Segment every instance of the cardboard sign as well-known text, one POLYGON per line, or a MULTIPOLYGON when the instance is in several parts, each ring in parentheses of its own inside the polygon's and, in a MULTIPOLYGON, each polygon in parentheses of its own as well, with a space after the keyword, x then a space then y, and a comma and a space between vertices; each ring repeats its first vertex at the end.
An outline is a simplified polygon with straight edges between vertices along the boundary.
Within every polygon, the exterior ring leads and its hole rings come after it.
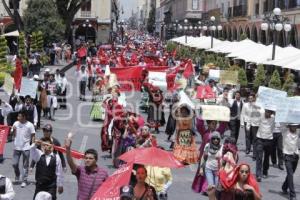
POLYGON ((36 98, 38 83, 38 82, 23 77, 22 79, 20 91, 19 95, 22 96, 30 95, 33 99, 36 98))
POLYGON ((220 70, 216 70, 210 69, 209 72, 209 76, 208 77, 215 80, 219 80, 220 76, 220 70))
POLYGON ((222 84, 224 84, 237 85, 238 83, 238 71, 237 71, 221 70, 220 73, 220 78, 219 82, 222 84))
POLYGON ((258 92, 258 96, 255 104, 265 109, 276 111, 276 108, 280 106, 286 102, 282 102, 282 101, 286 96, 287 98, 287 93, 283 91, 278 90, 266 87, 260 86, 258 92))
POLYGON ((275 122, 290 123, 299 123, 300 121, 300 97, 291 97, 289 98, 287 97, 279 99, 283 102, 283 103, 279 105, 278 106, 276 110, 275 121, 275 122))
POLYGON ((11 95, 13 89, 14 81, 12 77, 10 77, 12 76, 6 73, 5 76, 5 78, 3 88, 5 92, 9 95, 11 95))
POLYGON ((202 118, 205 120, 211 120, 222 121, 226 121, 226 122, 230 121, 230 109, 228 107, 216 105, 203 105, 201 106, 202 112, 202 118))

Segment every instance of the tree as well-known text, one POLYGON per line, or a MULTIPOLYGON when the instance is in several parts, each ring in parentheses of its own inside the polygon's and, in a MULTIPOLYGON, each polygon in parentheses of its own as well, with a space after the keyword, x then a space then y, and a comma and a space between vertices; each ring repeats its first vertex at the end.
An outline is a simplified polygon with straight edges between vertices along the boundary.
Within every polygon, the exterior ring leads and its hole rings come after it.
MULTIPOLYGON (((65 26, 64 26, 63 22, 57 13, 57 9, 55 3, 51 0, 29 0, 27 9, 25 10, 24 15, 25 30, 27 33, 31 33, 41 31, 44 35, 42 34, 41 33, 39 37, 43 36, 43 40, 41 37, 40 39, 40 43, 45 40, 45 43, 52 43, 50 42, 61 40, 63 37, 64 32, 63 31, 65 26)), ((34 49, 38 51, 38 46, 34 49)))
POLYGON ((37 50, 40 52, 42 52, 44 47, 43 33, 40 31, 38 31, 37 34, 36 38, 37 42, 36 40, 37 46, 37 50))
POLYGON ((246 72, 243 68, 240 68, 238 72, 238 77, 239 83, 242 87, 246 87, 248 84, 248 82, 246 72))
POLYGON ((177 45, 173 42, 168 41, 166 47, 167 52, 171 53, 172 52, 177 48, 177 45))
POLYGON ((258 65, 257 70, 256 76, 254 82, 254 87, 256 90, 260 87, 258 86, 264 86, 265 84, 265 79, 266 79, 264 67, 263 65, 258 65))
POLYGON ((8 6, 6 2, 6 0, 2 0, 2 3, 9 16, 10 16, 16 26, 18 30, 18 31, 22 31, 24 28, 24 24, 18 10, 19 10, 20 0, 9 0, 9 2, 10 6, 8 6), (11 7, 13 10, 13 14, 10 8, 11 7))
POLYGON ((7 53, 7 42, 4 36, 0 36, 0 64, 1 70, 3 66, 6 65, 7 61, 7 57, 6 59, 7 53))
POLYGON ((58 13, 63 21, 65 25, 64 32, 65 39, 67 40, 69 44, 72 44, 72 30, 71 28, 72 22, 76 14, 82 6, 91 1, 92 0, 52 0, 55 1, 57 9, 58 9, 58 13))
POLYGON ((151 9, 149 13, 149 16, 147 24, 147 29, 149 33, 153 33, 155 29, 155 21, 156 9, 154 3, 151 4, 151 9))
POLYGON ((293 95, 293 91, 292 87, 294 83, 294 75, 291 73, 290 72, 287 76, 287 77, 282 87, 282 90, 287 92, 289 96, 292 96, 293 95))
POLYGON ((33 52, 37 52, 37 47, 38 49, 37 44, 37 33, 35 32, 34 31, 31 35, 31 51, 33 52))
POLYGON ((19 54, 23 61, 24 60, 26 59, 25 41, 25 36, 23 32, 21 32, 19 38, 19 54))
POLYGON ((280 76, 277 70, 274 70, 274 71, 268 85, 268 87, 275 89, 281 90, 280 89, 282 88, 282 84, 280 78, 280 76))

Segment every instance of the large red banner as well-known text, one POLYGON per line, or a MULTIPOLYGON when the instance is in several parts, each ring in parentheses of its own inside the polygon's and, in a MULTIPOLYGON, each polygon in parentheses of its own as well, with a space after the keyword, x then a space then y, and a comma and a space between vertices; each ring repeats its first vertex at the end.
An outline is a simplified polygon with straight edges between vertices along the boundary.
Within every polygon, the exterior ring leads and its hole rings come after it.
POLYGON ((7 139, 10 128, 9 126, 0 125, 0 154, 3 155, 5 146, 7 139))

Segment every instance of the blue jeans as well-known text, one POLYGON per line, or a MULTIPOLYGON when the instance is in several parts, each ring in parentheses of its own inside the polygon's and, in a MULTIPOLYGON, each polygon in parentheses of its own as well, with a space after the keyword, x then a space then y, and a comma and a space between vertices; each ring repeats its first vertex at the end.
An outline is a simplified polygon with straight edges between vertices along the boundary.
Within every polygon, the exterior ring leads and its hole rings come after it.
POLYGON ((208 186, 217 186, 219 179, 217 173, 219 171, 215 170, 212 170, 208 168, 205 168, 205 176, 208 183, 208 186))

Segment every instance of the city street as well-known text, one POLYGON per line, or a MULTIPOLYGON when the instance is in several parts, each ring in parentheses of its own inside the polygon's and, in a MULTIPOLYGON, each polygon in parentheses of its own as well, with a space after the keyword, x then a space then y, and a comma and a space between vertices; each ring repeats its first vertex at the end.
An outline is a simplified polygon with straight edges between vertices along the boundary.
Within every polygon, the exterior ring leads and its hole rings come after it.
MULTIPOLYGON (((66 73, 72 89, 68 91, 68 110, 59 110, 56 114, 56 121, 54 122, 43 119, 41 124, 51 123, 54 128, 53 136, 57 138, 62 144, 68 132, 74 132, 73 148, 82 152, 88 148, 94 148, 99 151, 100 157, 98 164, 108 169, 111 174, 113 171, 111 159, 106 158, 107 154, 100 151, 100 139, 99 135, 100 131, 101 123, 97 122, 92 122, 89 118, 89 114, 92 104, 89 100, 85 102, 80 102, 78 98, 77 86, 74 74, 75 72, 73 68, 66 73)), ((190 200, 205 199, 209 199, 203 195, 192 192, 191 186, 197 166, 189 166, 183 169, 173 170, 173 183, 169 192, 169 199, 173 200, 192 199, 190 200)), ((263 199, 270 200, 268 199, 276 200, 287 199, 287 197, 281 195, 281 185, 285 177, 285 172, 271 167, 269 173, 269 179, 263 179, 260 184, 260 188, 263 195, 263 199)), ((70 174, 70 168, 65 175, 64 193, 58 196, 58 200, 75 200, 77 192, 77 182, 75 177, 70 174)), ((14 175, 12 167, 12 161, 13 143, 7 143, 4 155, 5 159, 4 163, 0 165, 0 173, 5 175, 14 180, 14 175)), ((29 177, 30 185, 25 188, 21 188, 20 185, 13 185, 16 192, 16 200, 27 200, 32 199, 35 187, 34 184, 34 171, 29 177)), ((242 131, 238 143, 240 162, 250 163, 253 171, 255 170, 254 163, 249 156, 245 156, 244 149, 244 134, 242 131)), ((159 143, 168 150, 169 144, 166 140, 166 136, 163 132, 164 128, 161 128, 161 133, 158 135, 159 143)), ((300 193, 300 183, 299 179, 300 175, 300 170, 298 169, 295 175, 295 184, 297 193, 300 193)), ((132 103, 139 103, 140 93, 135 93, 133 97, 127 100, 132 103)), ((37 138, 42 136, 41 130, 37 130, 37 138)), ((7 99, 7 96, 1 91, 1 98, 7 99)), ((197 140, 199 141, 200 137, 198 135, 197 140)), ((82 163, 79 160, 78 164, 82 163)))

